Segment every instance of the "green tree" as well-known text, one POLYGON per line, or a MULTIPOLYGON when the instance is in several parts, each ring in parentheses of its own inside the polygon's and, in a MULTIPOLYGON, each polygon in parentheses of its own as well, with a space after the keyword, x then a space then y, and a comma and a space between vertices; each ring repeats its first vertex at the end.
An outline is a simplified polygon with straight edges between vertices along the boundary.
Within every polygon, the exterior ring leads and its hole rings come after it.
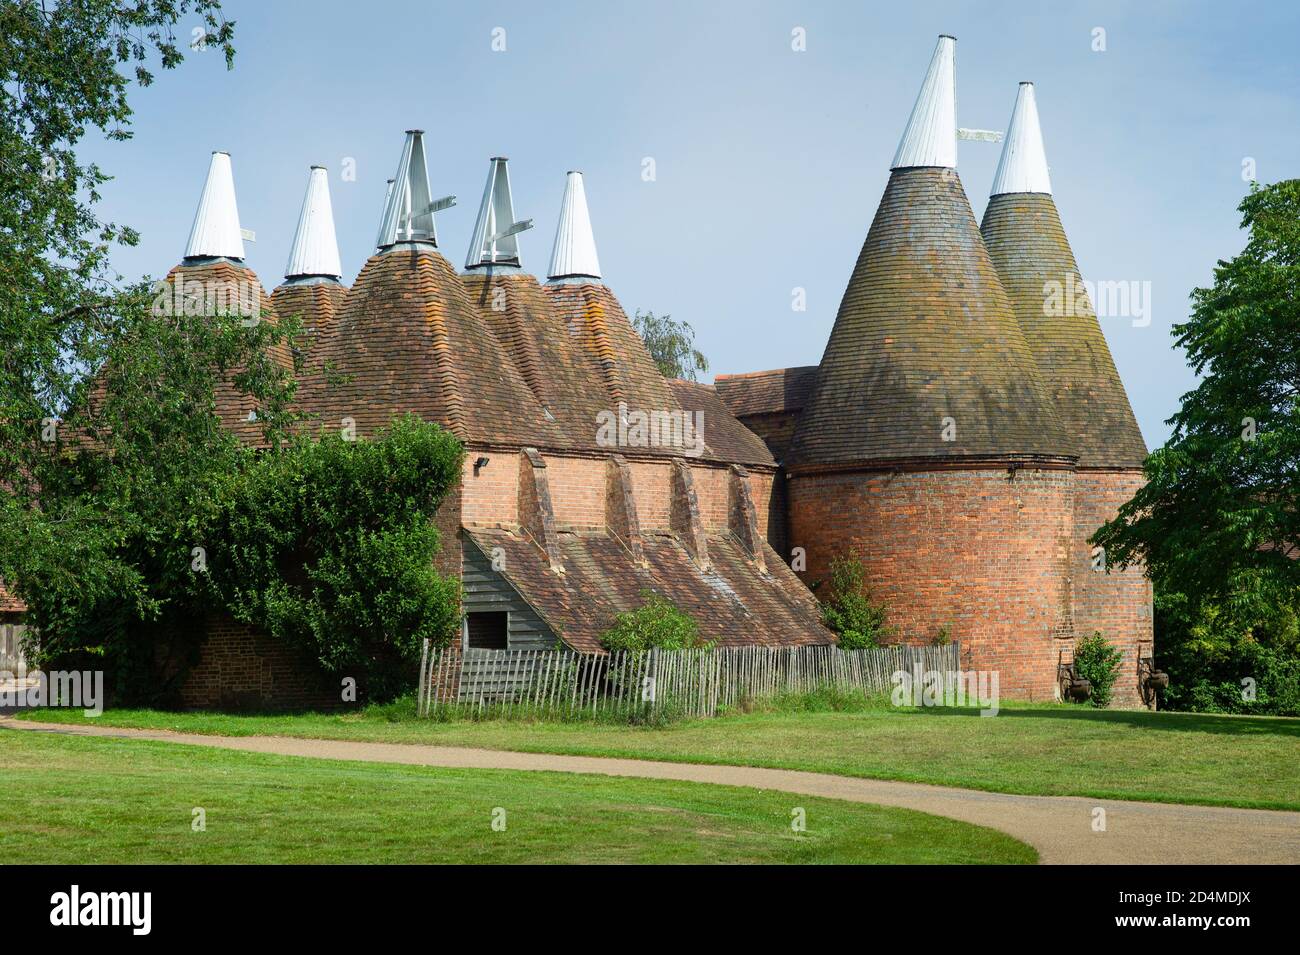
POLYGON ((839 646, 846 650, 863 649, 877 647, 894 631, 886 625, 887 608, 870 597, 866 583, 866 570, 861 560, 853 556, 839 556, 831 560, 831 597, 822 605, 823 623, 839 636, 839 646))
POLYGON ((684 321, 675 321, 668 315, 656 316, 651 312, 637 310, 633 319, 633 327, 641 337, 661 374, 667 378, 697 381, 699 374, 707 372, 709 365, 704 355, 694 347, 695 334, 691 325, 684 321))
POLYGON ((124 283, 108 264, 113 243, 135 243, 135 233, 97 220, 93 208, 106 175, 78 162, 74 147, 91 128, 114 140, 129 138, 128 86, 152 83, 151 64, 174 68, 183 58, 172 33, 183 15, 205 26, 204 46, 233 58, 232 31, 214 0, 70 0, 60 3, 0 1, 0 164, 0 574, 26 602, 40 642, 31 652, 37 664, 93 665, 107 670, 118 700, 163 701, 193 660, 207 615, 229 613, 313 654, 325 667, 369 677, 372 697, 396 690, 392 674, 412 657, 424 636, 445 642, 457 615, 459 590, 432 570, 439 539, 431 521, 443 494, 459 475, 460 445, 435 426, 405 420, 369 442, 303 438, 293 400, 303 356, 294 349, 297 320, 254 321, 216 306, 191 315, 157 307, 150 282, 124 283), (216 397, 218 386, 253 398, 265 449, 254 453, 221 426, 216 397))
POLYGON ((41 476, 38 464, 49 450, 41 438, 44 421, 65 415, 89 372, 102 366, 121 307, 120 277, 110 268, 109 255, 114 244, 134 245, 139 239, 133 230, 98 220, 93 208, 108 177, 97 165, 80 162, 74 149, 89 130, 96 130, 112 142, 130 139, 128 93, 131 84, 148 87, 155 78, 150 68, 174 69, 184 58, 173 31, 184 17, 206 30, 206 46, 224 54, 228 67, 233 61, 233 24, 223 21, 217 0, 0 0, 0 470, 7 492, 30 506, 41 476))
POLYGON ((205 30, 206 45, 233 61, 233 25, 222 20, 216 0, 69 0, 57 3, 0 0, 0 368, 0 574, 27 602, 45 649, 65 636, 68 648, 99 656, 115 645, 128 621, 161 623, 179 597, 164 598, 156 563, 168 543, 187 539, 180 526, 192 499, 201 499, 214 471, 229 466, 242 450, 216 426, 212 396, 213 376, 230 373, 263 405, 268 428, 284 424, 292 377, 266 360, 268 346, 293 328, 246 327, 233 316, 155 318, 148 283, 125 283, 110 266, 111 248, 139 240, 133 230, 98 220, 94 208, 107 174, 77 157, 76 146, 93 130, 112 142, 130 139, 128 89, 153 83, 152 68, 174 69, 184 58, 174 32, 183 18, 205 30))
POLYGON ((1239 700, 1243 677, 1269 683, 1284 679, 1297 655, 1294 616, 1300 583, 1300 418, 1300 179, 1254 188, 1239 206, 1248 239, 1241 253, 1216 265, 1213 286, 1193 291, 1191 317, 1172 331, 1201 380, 1169 422, 1174 428, 1168 443, 1147 458, 1146 484, 1092 540, 1103 547, 1110 567, 1143 564, 1157 592, 1157 653, 1172 678, 1168 701, 1189 706, 1222 695, 1221 686, 1231 685, 1239 700))
POLYGON ((432 564, 441 544, 433 519, 445 494, 459 479, 463 450, 456 438, 438 426, 408 415, 368 441, 350 441, 333 434, 314 440, 299 438, 275 452, 257 457, 231 479, 195 536, 207 545, 209 560, 205 577, 225 609, 273 637, 303 650, 333 674, 356 674, 370 698, 385 698, 410 688, 412 668, 426 638, 441 647, 459 630, 460 582, 439 575, 432 564))
POLYGON ((1146 468, 1147 483, 1093 539, 1104 547, 1109 565, 1144 564, 1157 583, 1169 584, 1196 604, 1206 599, 1233 605, 1237 610, 1267 612, 1282 595, 1300 590, 1300 448, 1300 179, 1252 190, 1239 207, 1249 236, 1245 249, 1231 260, 1218 262, 1213 287, 1194 290, 1191 319, 1173 328, 1177 344, 1186 350, 1191 367, 1202 379, 1169 422, 1174 430, 1168 443, 1149 457, 1146 468))

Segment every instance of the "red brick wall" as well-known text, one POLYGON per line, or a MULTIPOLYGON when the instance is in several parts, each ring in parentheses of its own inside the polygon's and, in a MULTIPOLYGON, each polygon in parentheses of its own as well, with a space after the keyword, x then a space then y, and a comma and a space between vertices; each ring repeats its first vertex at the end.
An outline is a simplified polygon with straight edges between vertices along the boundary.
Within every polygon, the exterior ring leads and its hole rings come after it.
POLYGON ((730 473, 726 467, 713 467, 700 464, 691 464, 692 479, 699 504, 701 519, 707 534, 725 532, 729 526, 730 504, 730 473))
POLYGON ((461 548, 460 532, 463 500, 463 485, 457 485, 445 496, 438 509, 434 522, 440 536, 440 549, 434 560, 434 567, 440 574, 460 580, 462 575, 461 548))
POLYGON ((670 462, 630 461, 634 501, 643 533, 650 530, 666 530, 670 525, 670 512, 672 477, 670 462))
MULTIPOLYGON (((472 450, 467 453, 461 488, 445 502, 439 513, 439 527, 446 542, 461 521, 469 526, 518 523, 518 452, 482 452, 491 462, 475 477, 471 463, 481 453, 472 450), (452 522, 452 514, 459 514, 459 522, 452 522)), ((605 528, 606 459, 571 455, 543 454, 556 527, 601 530, 605 528)), ((642 532, 667 530, 670 525, 670 507, 673 484, 671 460, 629 461, 634 499, 642 532)), ((704 527, 709 534, 727 531, 730 513, 730 473, 728 468, 705 462, 689 461, 704 527)), ((761 535, 784 538, 784 501, 774 483, 785 479, 770 472, 749 470, 749 479, 761 535)), ((453 572, 440 564, 443 573, 453 572)))
POLYGON ((604 458, 564 457, 544 454, 556 524, 561 526, 589 529, 602 529, 605 521, 606 473, 607 464, 604 458))
POLYGON ((1151 654, 1153 636, 1152 593, 1150 582, 1138 566, 1104 573, 1092 568, 1092 547, 1087 540, 1102 524, 1114 517, 1121 505, 1129 500, 1145 482, 1141 470, 1101 471, 1082 470, 1076 476, 1076 536, 1074 552, 1075 606, 1076 629, 1081 638, 1099 630, 1106 639, 1120 648, 1124 655, 1114 693, 1114 706, 1140 706, 1141 702, 1137 679, 1137 656, 1151 654))
POLYGON ((1075 486, 1072 471, 1024 469, 1009 480, 1008 470, 800 474, 787 481, 790 504, 790 547, 805 547, 809 564, 803 578, 810 584, 828 576, 831 557, 857 549, 865 561, 872 593, 890 607, 890 621, 904 643, 928 644, 945 625, 962 645, 962 667, 999 671, 1000 692, 1009 699, 1049 700, 1055 698, 1057 651, 1072 639, 1071 553, 1075 537, 1073 517, 1075 486))
POLYGON ((467 449, 462 472, 462 520, 464 524, 518 523, 518 507, 519 451, 478 451, 467 449), (488 457, 488 464, 475 475, 473 465, 478 457, 488 457))
POLYGON ((341 681, 327 677, 316 664, 246 625, 229 619, 210 621, 207 626, 207 638, 201 646, 199 662, 188 672, 180 692, 181 705, 193 709, 275 709, 338 708, 343 706, 341 681))

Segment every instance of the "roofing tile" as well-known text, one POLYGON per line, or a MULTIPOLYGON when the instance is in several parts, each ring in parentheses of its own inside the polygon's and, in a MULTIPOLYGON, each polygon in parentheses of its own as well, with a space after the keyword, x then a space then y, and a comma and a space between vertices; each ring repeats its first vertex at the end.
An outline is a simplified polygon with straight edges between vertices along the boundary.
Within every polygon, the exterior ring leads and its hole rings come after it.
POLYGON ((720 646, 833 644, 834 636, 822 627, 817 601, 773 551, 768 558, 769 573, 762 575, 733 538, 724 534, 710 539, 711 570, 701 571, 674 535, 649 535, 645 541, 646 568, 638 566, 624 547, 609 534, 565 532, 558 534, 566 573, 553 574, 543 552, 510 529, 472 527, 464 531, 474 546, 489 554, 494 546, 503 548, 506 578, 572 649, 587 652, 601 651, 600 636, 613 622, 617 613, 641 606, 643 590, 657 592, 694 617, 703 636, 720 646))
POLYGON ((786 463, 791 467, 854 464, 897 460, 1027 456, 1062 458, 1069 455, 1056 412, 984 244, 956 171, 944 168, 894 169, 843 298, 821 365, 811 400, 802 413, 786 463))
POLYGON ((1068 444, 1078 453, 1080 467, 1140 468, 1148 452, 1092 305, 1082 290, 1082 280, 1052 196, 1044 193, 1001 193, 990 198, 982 225, 985 242, 1012 304, 1018 322, 1043 374, 1044 383, 1058 410, 1068 444), (1045 315, 1048 283, 1055 283, 1065 304, 1067 287, 1080 290, 1073 299, 1074 308, 1059 315, 1045 315))

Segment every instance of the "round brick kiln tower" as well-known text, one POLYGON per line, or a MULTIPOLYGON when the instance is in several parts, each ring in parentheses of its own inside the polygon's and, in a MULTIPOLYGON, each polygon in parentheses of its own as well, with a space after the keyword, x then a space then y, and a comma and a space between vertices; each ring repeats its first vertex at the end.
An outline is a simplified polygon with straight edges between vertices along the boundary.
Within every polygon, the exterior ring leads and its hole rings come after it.
POLYGON ((1107 572, 1104 555, 1087 541, 1141 487, 1146 448, 1079 271, 1053 199, 1032 83, 1021 84, 982 227, 985 242, 1055 403, 1068 441, 1078 454, 1072 557, 1075 625, 1080 637, 1099 632, 1125 653, 1113 698, 1120 705, 1139 704, 1138 659, 1152 652, 1151 586, 1139 567, 1107 572))
POLYGON ((962 645, 962 667, 998 671, 1001 693, 1016 699, 1051 699, 1055 695, 1057 650, 1073 636, 1070 555, 1074 545, 1075 460, 1037 366, 990 259, 955 168, 953 39, 942 37, 894 161, 891 177, 846 290, 809 400, 787 457, 791 546, 806 549, 808 584, 826 580, 832 558, 856 553, 866 564, 870 589, 889 607, 889 620, 905 643, 929 644, 945 628, 962 645))

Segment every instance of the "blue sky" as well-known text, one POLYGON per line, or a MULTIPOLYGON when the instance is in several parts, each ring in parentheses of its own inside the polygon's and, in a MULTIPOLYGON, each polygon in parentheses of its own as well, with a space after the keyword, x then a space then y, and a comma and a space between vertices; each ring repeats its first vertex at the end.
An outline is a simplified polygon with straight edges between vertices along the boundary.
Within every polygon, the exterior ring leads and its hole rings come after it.
MULTIPOLYGON (((101 216, 139 228, 144 240, 114 260, 125 275, 162 274, 181 257, 212 149, 231 151, 242 224, 258 234, 247 259, 269 288, 279 283, 311 163, 328 166, 346 282, 350 283, 369 254, 405 128, 425 128, 434 195, 456 194, 460 204, 439 216, 441 248, 455 265, 462 266, 490 155, 508 155, 517 215, 537 222, 521 239, 524 268, 544 277, 566 170, 582 169, 605 279, 629 311, 648 309, 690 321, 714 372, 731 373, 817 362, 888 175, 888 168, 939 32, 957 36, 957 124, 1005 130, 1019 80, 1035 81, 1056 201, 1086 280, 1151 282, 1151 323, 1105 318, 1103 326, 1149 446, 1166 439, 1166 419, 1194 382, 1168 331, 1186 316, 1189 291, 1210 282, 1215 261, 1238 252, 1243 159, 1251 158, 1263 183, 1300 175, 1300 88, 1293 42, 1300 33, 1300 3, 1144 3, 1140 4, 702 2, 611 3, 273 2, 226 1, 227 17, 236 21, 237 66, 228 73, 219 51, 201 51, 133 97, 135 139, 125 144, 87 143, 86 152, 117 178, 105 188, 101 216), (807 311, 790 308, 795 287, 807 289, 807 311), (791 30, 806 30, 806 52, 791 50, 791 30), (655 159, 656 181, 641 178, 645 157, 655 159), (1106 51, 1093 51, 1096 27, 1105 29, 1106 51), (340 177, 346 159, 355 160, 355 182, 340 177), (505 29, 505 52, 492 50, 497 27, 505 29)), ((965 142, 959 147, 959 171, 977 217, 982 214, 1000 146, 965 142)))

